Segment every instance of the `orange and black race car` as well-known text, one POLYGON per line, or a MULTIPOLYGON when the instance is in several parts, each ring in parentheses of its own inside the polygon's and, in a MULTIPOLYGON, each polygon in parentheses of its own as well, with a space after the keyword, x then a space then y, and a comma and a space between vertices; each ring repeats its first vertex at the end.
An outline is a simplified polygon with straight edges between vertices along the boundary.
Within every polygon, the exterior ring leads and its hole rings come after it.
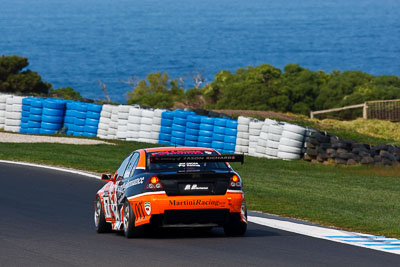
POLYGON ((228 162, 243 162, 243 155, 230 154, 221 155, 213 149, 192 147, 164 147, 158 148, 141 149, 133 152, 124 160, 115 174, 103 173, 101 179, 108 181, 96 194, 94 219, 97 232, 101 233, 113 230, 124 231, 125 236, 129 238, 142 234, 143 230, 146 226, 167 227, 223 227, 226 235, 243 235, 247 228, 247 212, 241 177, 231 168, 228 162))

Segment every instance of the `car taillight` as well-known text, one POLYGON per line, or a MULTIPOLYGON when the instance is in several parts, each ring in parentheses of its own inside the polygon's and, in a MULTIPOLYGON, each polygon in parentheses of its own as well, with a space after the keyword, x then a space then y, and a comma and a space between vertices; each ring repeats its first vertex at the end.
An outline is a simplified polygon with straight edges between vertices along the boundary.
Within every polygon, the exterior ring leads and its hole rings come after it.
POLYGON ((158 190, 163 188, 158 177, 156 176, 154 176, 150 178, 147 183, 145 187, 145 189, 152 190, 158 190))
POLYGON ((241 180, 238 175, 236 175, 236 174, 232 176, 230 180, 229 188, 232 189, 239 189, 242 187, 242 183, 241 180))

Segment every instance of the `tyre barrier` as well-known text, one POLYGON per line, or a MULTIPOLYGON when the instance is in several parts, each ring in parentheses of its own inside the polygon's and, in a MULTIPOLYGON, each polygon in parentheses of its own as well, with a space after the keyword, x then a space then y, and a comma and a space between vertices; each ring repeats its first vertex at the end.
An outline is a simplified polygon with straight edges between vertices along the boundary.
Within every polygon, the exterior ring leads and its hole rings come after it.
MULTIPOLYGON (((25 97, 8 95, 5 98, 5 102, 4 123, 4 129, 5 131, 16 132, 20 132, 21 125, 22 111, 22 102, 25 97)), ((4 99, 3 101, 2 99, 3 103, 4 105, 4 99)))

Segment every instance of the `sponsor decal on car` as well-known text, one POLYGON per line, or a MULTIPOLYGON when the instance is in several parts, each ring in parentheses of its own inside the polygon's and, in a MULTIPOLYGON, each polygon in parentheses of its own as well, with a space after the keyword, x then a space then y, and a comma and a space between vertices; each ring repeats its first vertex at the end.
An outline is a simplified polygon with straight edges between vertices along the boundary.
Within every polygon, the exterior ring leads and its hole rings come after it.
POLYGON ((202 187, 196 185, 198 184, 192 184, 194 185, 188 184, 187 184, 184 189, 185 190, 208 190, 209 188, 208 186, 204 186, 202 187))
POLYGON ((132 180, 125 184, 125 188, 127 188, 131 186, 140 185, 138 184, 143 184, 144 180, 144 177, 139 177, 141 178, 137 178, 133 180, 132 180))
POLYGON ((151 214, 151 203, 149 202, 145 202, 144 205, 146 214, 149 215, 151 214))
POLYGON ((199 206, 203 205, 210 206, 220 206, 225 204, 225 202, 222 202, 218 200, 204 200, 198 199, 196 200, 169 200, 169 205, 172 206, 199 206))

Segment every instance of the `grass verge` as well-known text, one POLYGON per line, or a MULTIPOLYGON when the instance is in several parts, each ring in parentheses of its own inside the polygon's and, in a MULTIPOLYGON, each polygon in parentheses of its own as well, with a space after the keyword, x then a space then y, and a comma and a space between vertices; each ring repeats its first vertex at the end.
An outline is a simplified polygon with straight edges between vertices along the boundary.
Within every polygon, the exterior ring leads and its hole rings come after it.
MULTIPOLYGON (((263 159, 246 156, 245 165, 231 164, 240 173, 244 181, 248 206, 249 209, 302 219, 322 224, 335 226, 351 230, 400 238, 400 174, 398 167, 387 168, 381 167, 315 165, 302 161, 287 161, 263 159)), ((96 172, 115 171, 123 159, 132 151, 142 147, 157 146, 143 143, 116 141, 112 141, 117 145, 74 145, 41 143, 0 143, 0 159, 24 161, 61 166, 96 172)))

